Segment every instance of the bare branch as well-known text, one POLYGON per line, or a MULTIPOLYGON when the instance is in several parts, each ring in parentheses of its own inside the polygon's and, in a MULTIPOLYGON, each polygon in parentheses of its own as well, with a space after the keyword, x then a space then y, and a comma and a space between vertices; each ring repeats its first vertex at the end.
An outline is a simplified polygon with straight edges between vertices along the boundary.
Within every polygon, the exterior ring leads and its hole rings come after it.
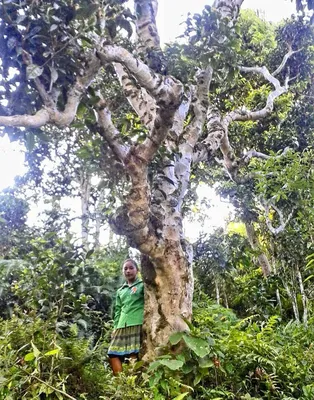
POLYGON ((258 158, 262 159, 267 160, 271 158, 279 158, 285 156, 290 150, 289 146, 288 148, 287 146, 280 155, 274 156, 267 155, 263 153, 257 151, 253 149, 244 154, 241 160, 242 161, 246 164, 248 164, 251 159, 254 158, 258 158))
POLYGON ((43 108, 33 115, 24 115, 4 116, 0 116, 0 126, 22 127, 26 127, 37 128, 42 126, 48 123, 50 119, 50 115, 48 110, 45 108, 43 108))
POLYGON ((147 164, 152 160, 163 141, 165 140, 173 124, 175 114, 178 107, 160 107, 158 111, 154 122, 154 126, 151 133, 147 137, 143 143, 138 146, 141 156, 147 164))
POLYGON ((172 77, 168 76, 162 76, 156 73, 140 60, 136 58, 124 48, 117 46, 105 46, 100 48, 97 54, 103 64, 106 64, 110 62, 117 62, 125 66, 138 82, 140 86, 146 89, 148 93, 162 104, 167 105, 174 103, 179 103, 181 97, 183 92, 183 85, 179 81, 172 77))
POLYGON ((250 111, 244 108, 241 110, 236 110, 229 113, 225 116, 224 121, 227 126, 233 121, 247 121, 249 120, 254 121, 265 118, 267 116, 273 111, 273 108, 275 99, 287 91, 288 87, 288 80, 286 80, 285 85, 281 87, 279 80, 269 73, 268 69, 264 66, 265 67, 240 67, 241 72, 251 72, 256 73, 261 75, 274 86, 275 90, 272 91, 268 96, 265 107, 263 109, 256 111, 250 111))
POLYGON ((99 132, 103 138, 107 141, 114 153, 121 162, 124 162, 126 156, 129 150, 129 147, 123 143, 120 133, 113 123, 111 118, 111 114, 109 110, 106 106, 106 102, 102 99, 97 106, 98 121, 99 127, 99 132))
POLYGON ((265 201, 261 201, 264 208, 265 212, 266 223, 268 228, 273 235, 275 235, 275 236, 284 231, 284 230, 290 221, 293 215, 295 209, 294 208, 288 216, 286 220, 284 220, 283 214, 280 209, 270 202, 265 201), (280 225, 277 228, 273 227, 272 223, 269 217, 269 213, 271 208, 277 212, 280 221, 280 225))
POLYGON ((200 70, 196 75, 196 82, 197 82, 194 94, 192 98, 191 105, 191 110, 193 117, 191 121, 184 131, 183 137, 190 146, 193 149, 199 137, 202 132, 203 128, 206 118, 207 112, 209 105, 209 101, 208 97, 209 89, 212 77, 213 68, 209 66, 204 70, 200 70))
POLYGON ((160 50, 160 40, 157 28, 156 22, 156 18, 158 7, 158 0, 134 0, 136 15, 136 27, 139 45, 138 48, 141 53, 148 50, 160 50))
POLYGON ((275 76, 279 74, 284 68, 288 60, 292 55, 297 53, 301 51, 303 49, 301 49, 294 51, 293 52, 292 48, 290 44, 288 47, 289 48, 288 53, 285 54, 281 63, 277 69, 272 73, 272 76, 275 76))
POLYGON ((41 82, 39 78, 38 77, 34 79, 34 80, 37 90, 41 97, 43 101, 45 106, 50 108, 51 107, 55 107, 55 102, 54 102, 52 97, 48 94, 44 86, 41 82))

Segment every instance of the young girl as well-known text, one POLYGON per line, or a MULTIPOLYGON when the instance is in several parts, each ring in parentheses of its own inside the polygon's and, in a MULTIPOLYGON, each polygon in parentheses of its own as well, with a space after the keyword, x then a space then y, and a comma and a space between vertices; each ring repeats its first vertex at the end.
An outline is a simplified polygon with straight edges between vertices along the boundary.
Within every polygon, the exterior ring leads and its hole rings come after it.
POLYGON ((122 371, 122 363, 125 358, 137 358, 140 350, 142 337, 142 329, 144 309, 144 288, 142 280, 138 278, 138 267, 136 262, 131 259, 126 259, 123 264, 123 271, 126 281, 121 288, 118 289, 116 297, 116 303, 114 319, 114 329, 111 342, 108 351, 109 361, 114 374, 115 375, 122 371))

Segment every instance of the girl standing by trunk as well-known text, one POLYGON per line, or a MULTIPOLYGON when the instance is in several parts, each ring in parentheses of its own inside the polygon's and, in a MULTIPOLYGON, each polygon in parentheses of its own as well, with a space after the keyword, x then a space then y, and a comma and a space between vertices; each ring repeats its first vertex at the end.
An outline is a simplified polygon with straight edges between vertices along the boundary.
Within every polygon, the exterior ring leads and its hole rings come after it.
POLYGON ((111 342, 108 351, 110 365, 115 375, 122 371, 122 362, 127 358, 131 358, 138 359, 139 352, 141 347, 142 339, 142 329, 144 309, 144 286, 142 281, 138 276, 138 267, 136 262, 131 259, 126 259, 123 264, 123 272, 126 282, 118 289, 116 297, 116 302, 114 318, 114 329, 111 342))

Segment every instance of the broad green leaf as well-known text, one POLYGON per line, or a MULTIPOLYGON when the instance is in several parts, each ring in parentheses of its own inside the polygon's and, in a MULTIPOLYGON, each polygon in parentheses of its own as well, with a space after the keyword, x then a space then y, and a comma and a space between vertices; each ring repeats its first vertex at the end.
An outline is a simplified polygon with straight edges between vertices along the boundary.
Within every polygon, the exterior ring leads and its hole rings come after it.
POLYGON ((174 400, 180 400, 184 399, 188 394, 189 396, 189 392, 187 392, 180 394, 181 395, 175 397, 175 398, 172 399, 174 400))
POLYGON ((55 355, 59 353, 60 351, 60 349, 58 348, 51 350, 45 353, 44 355, 47 356, 55 355))
POLYGON ((148 372, 152 371, 154 370, 160 366, 160 361, 155 361, 151 363, 150 364, 148 368, 148 372))
POLYGON ((166 360, 164 359, 159 361, 161 365, 163 365, 167 367, 172 370, 177 370, 183 367, 183 362, 179 360, 166 360))
POLYGON ((32 352, 30 353, 29 353, 24 356, 24 360, 28 362, 28 361, 32 361, 35 357, 34 353, 32 352))
POLYGON ((94 252, 94 249, 90 249, 92 250, 89 250, 86 254, 85 258, 87 259, 91 257, 94 252))
POLYGON ((184 333, 182 332, 177 332, 173 334, 169 337, 169 342, 173 345, 175 345, 179 343, 182 338, 184 333))
POLYGON ((202 358, 209 354, 209 350, 208 346, 207 341, 201 338, 194 337, 192 336, 184 335, 183 337, 186 344, 197 356, 202 358))
POLYGON ((203 368, 208 368, 212 366, 213 366, 213 362, 212 359, 207 356, 206 356, 202 358, 201 358, 198 360, 199 364, 200 367, 203 368))

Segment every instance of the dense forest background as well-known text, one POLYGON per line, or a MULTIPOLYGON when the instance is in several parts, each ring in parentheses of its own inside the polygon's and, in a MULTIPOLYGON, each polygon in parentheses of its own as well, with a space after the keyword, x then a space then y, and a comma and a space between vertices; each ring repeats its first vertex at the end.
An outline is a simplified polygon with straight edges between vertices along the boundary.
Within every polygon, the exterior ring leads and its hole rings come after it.
MULTIPOLYGON (((192 321, 186 321, 190 331, 174 333, 154 361, 148 364, 141 361, 127 366, 121 375, 113 378, 106 359, 106 350, 110 341, 114 293, 121 283, 121 264, 125 258, 134 255, 126 240, 111 231, 112 215, 121 205, 129 182, 122 175, 122 167, 108 151, 108 145, 92 129, 96 122, 91 107, 99 100, 96 82, 79 106, 75 122, 64 130, 54 126, 27 129, 5 128, 4 132, 12 140, 25 144, 28 172, 0 194, 0 400, 49 399, 95 400, 100 399, 286 399, 312 400, 314 396, 314 315, 313 311, 314 247, 314 92, 313 69, 314 64, 313 27, 300 1, 298 15, 277 25, 262 20, 253 11, 244 11, 240 15, 235 32, 224 49, 211 56, 218 72, 209 96, 226 115, 236 108, 242 116, 229 127, 229 135, 237 165, 223 166, 218 157, 192 167, 189 191, 183 207, 184 218, 191 221, 203 219, 211 202, 197 203, 197 185, 203 184, 214 187, 219 197, 232 204, 234 212, 223 228, 204 227, 204 232, 193 245, 195 285, 192 321), (276 93, 272 112, 262 120, 245 118, 249 110, 263 108, 271 93, 276 93), (252 68, 265 66, 286 85, 278 96, 279 80, 264 79, 266 75, 257 71, 249 76, 237 67, 243 65, 252 68), (28 224, 28 212, 40 198, 45 200, 46 208, 36 223, 28 224), (79 232, 73 232, 73 218, 64 203, 80 202, 79 232), (109 233, 102 242, 100 233, 105 230, 109 233), (276 89, 270 93, 271 83, 276 89)), ((208 6, 203 13, 188 17, 184 41, 165 45, 165 59, 158 67, 162 74, 178 77, 187 85, 191 80, 199 57, 208 57, 205 31, 217 28, 212 9, 208 6)), ((116 81, 109 79, 105 68, 102 77, 114 109, 114 120, 127 144, 144 136, 141 120, 121 101, 121 90, 116 81)), ((119 36, 121 41, 132 35, 131 12, 117 8, 108 19, 106 28, 112 37, 119 36)), ((49 21, 50 33, 60 29, 66 35, 73 8, 56 4, 53 24, 49 21)), ((86 20, 85 31, 97 25, 96 10, 82 2, 76 11, 78 18, 86 20)), ((8 30, 0 42, 2 51, 10 58, 17 47, 8 30)), ((42 77, 52 84, 60 79, 68 85, 66 73, 49 66, 51 75, 42 77)), ((14 78, 6 71, 5 56, 2 60, 2 85, 8 90, 14 78)), ((25 15, 7 11, 1 7, 1 20, 17 18, 22 25, 25 15)), ((5 107, 19 107, 20 97, 16 88, 5 107)), ((38 46, 39 29, 27 33, 30 45, 38 46)), ((35 81, 43 72, 31 65, 25 73, 35 81)), ((80 33, 80 40, 88 47, 90 38, 80 33)), ((149 172, 152 176, 156 170, 153 162, 149 172)))

